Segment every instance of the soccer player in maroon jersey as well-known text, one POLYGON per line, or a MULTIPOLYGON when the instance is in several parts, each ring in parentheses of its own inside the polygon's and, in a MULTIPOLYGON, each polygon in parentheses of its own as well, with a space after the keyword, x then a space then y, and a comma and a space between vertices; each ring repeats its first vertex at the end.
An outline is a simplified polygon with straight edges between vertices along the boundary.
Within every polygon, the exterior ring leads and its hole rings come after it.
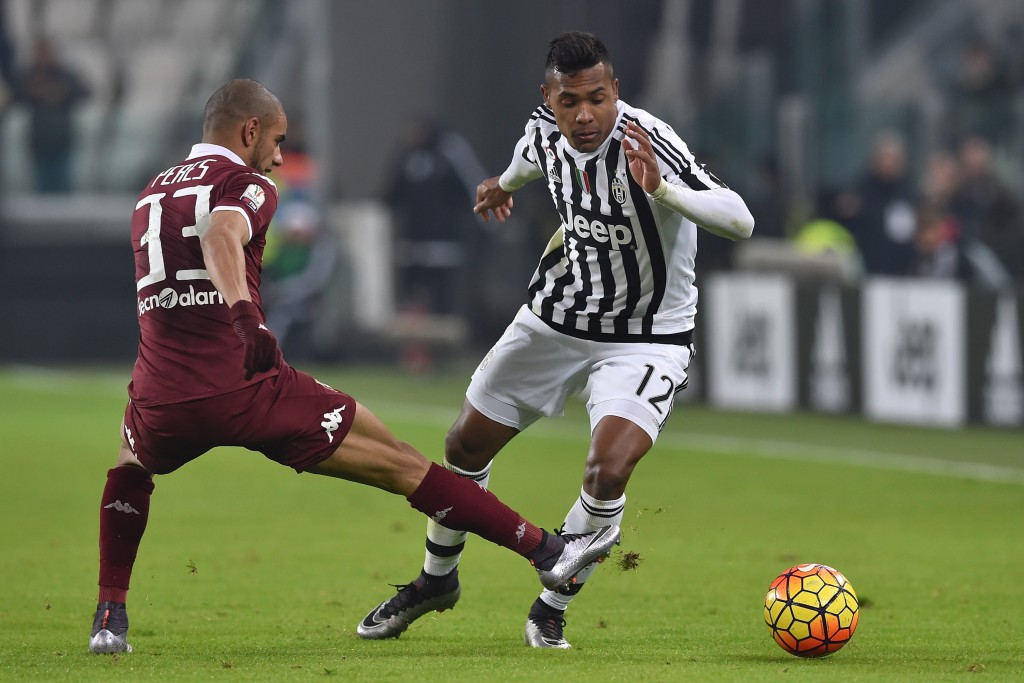
MULTIPOLYGON (((154 474, 168 474, 216 446, 243 446, 291 468, 369 485, 404 496, 414 508, 449 527, 476 533, 529 559, 548 589, 568 585, 583 568, 607 556, 620 534, 615 525, 587 534, 557 536, 542 531, 475 483, 432 463, 407 443, 399 442, 374 414, 348 396, 287 365, 264 319, 259 292, 261 263, 267 230, 278 203, 276 185, 265 175, 284 163, 280 145, 286 137, 287 118, 279 99, 259 82, 238 78, 221 87, 206 104, 202 140, 185 160, 157 174, 141 192, 130 225, 135 258, 140 336, 138 358, 132 374, 116 466, 108 472, 100 509, 99 600, 90 639, 92 653, 130 652, 126 602, 132 568, 147 521, 154 474)), ((380 624, 395 617, 383 609, 373 616, 380 624)))

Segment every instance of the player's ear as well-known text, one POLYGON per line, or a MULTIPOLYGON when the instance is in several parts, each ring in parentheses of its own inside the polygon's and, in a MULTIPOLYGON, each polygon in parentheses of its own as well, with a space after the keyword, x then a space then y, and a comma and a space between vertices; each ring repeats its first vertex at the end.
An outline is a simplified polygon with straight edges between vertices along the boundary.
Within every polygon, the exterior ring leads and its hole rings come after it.
POLYGON ((243 144, 247 147, 254 145, 258 137, 259 131, 259 118, 253 117, 246 121, 243 128, 243 144))
POLYGON ((613 93, 613 101, 618 101, 618 91, 619 81, 616 77, 613 80, 612 95, 613 93))
POLYGON ((542 102, 546 105, 550 106, 548 102, 548 89, 546 84, 541 84, 540 89, 542 97, 542 102))

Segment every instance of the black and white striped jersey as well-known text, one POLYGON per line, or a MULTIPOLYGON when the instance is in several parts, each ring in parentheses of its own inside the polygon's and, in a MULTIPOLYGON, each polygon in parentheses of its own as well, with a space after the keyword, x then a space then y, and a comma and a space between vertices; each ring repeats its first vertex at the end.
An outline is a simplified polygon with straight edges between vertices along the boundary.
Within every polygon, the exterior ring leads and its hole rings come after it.
POLYGON ((697 298, 694 276, 697 230, 692 221, 646 194, 630 175, 623 147, 626 120, 638 123, 650 135, 662 176, 669 183, 699 191, 726 187, 696 162, 684 143, 666 123, 621 101, 617 102, 618 116, 613 132, 597 150, 585 154, 574 149, 560 133, 551 109, 543 105, 533 112, 511 164, 498 181, 509 192, 533 180, 544 177, 562 224, 547 246, 528 289, 531 310, 554 329, 571 336, 599 341, 686 343, 694 326, 697 298))

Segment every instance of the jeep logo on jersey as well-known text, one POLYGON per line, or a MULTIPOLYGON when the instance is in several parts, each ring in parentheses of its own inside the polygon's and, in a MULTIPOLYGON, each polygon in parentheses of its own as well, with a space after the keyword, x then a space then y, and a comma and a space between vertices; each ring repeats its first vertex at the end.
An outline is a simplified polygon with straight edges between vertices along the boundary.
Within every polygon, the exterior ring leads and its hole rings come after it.
POLYGON ((196 290, 191 284, 188 291, 179 294, 176 290, 168 287, 153 295, 138 299, 138 309, 140 317, 146 313, 156 308, 171 309, 177 307, 201 306, 223 304, 224 300, 222 295, 216 290, 196 290))
POLYGON ((563 223, 566 233, 579 239, 590 246, 618 251, 625 249, 635 250, 637 246, 634 234, 629 226, 617 224, 606 224, 600 220, 591 220, 580 214, 573 214, 571 205, 567 207, 568 220, 563 223))

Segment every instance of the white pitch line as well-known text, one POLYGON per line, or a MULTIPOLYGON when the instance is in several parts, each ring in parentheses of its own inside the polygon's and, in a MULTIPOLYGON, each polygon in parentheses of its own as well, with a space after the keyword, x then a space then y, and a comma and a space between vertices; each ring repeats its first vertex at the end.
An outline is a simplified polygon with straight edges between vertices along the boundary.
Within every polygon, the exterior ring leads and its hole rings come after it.
MULTIPOLYGON (((657 446, 683 451, 704 451, 721 455, 842 465, 1008 484, 1024 485, 1024 469, 989 464, 947 460, 919 455, 863 449, 813 445, 757 438, 731 437, 699 432, 689 432, 685 434, 661 434, 657 446)), ((447 429, 459 414, 457 409, 440 409, 408 404, 378 401, 368 407, 376 411, 386 412, 396 419, 408 423, 447 429)), ((543 437, 569 441, 585 442, 587 433, 580 430, 583 425, 546 421, 533 426, 519 438, 543 437)))
POLYGON ((829 463, 877 469, 927 474, 981 481, 1024 485, 1024 469, 981 463, 955 461, 910 454, 849 448, 822 446, 761 439, 750 439, 695 433, 690 435, 667 435, 659 439, 659 444, 666 440, 672 447, 680 449, 700 449, 726 455, 753 456, 768 459, 829 463))
POLYGON ((101 391, 106 395, 120 394, 127 398, 127 388, 130 378, 130 368, 123 373, 112 373, 98 372, 85 374, 71 370, 25 365, 11 365, 0 368, 7 380, 21 388, 39 393, 73 393, 81 390, 83 386, 90 386, 93 391, 101 391))
MULTIPOLYGON (((906 472, 1005 484, 1024 485, 1024 469, 990 464, 947 460, 920 455, 864 449, 805 444, 757 438, 735 437, 696 432, 681 434, 662 434, 657 445, 683 451, 701 450, 719 455, 844 465, 881 470, 906 472)), ((443 408, 398 402, 373 400, 365 402, 375 413, 385 412, 406 423, 448 429, 459 413, 458 406, 443 408)), ((8 376, 20 385, 40 391, 70 391, 81 387, 82 381, 76 373, 26 366, 8 366, 8 376)), ((542 420, 519 438, 543 437, 584 443, 586 437, 581 424, 542 420)), ((104 390, 124 392, 125 379, 118 375, 103 375, 100 384, 104 390)), ((95 376, 89 382, 97 383, 95 376)))

